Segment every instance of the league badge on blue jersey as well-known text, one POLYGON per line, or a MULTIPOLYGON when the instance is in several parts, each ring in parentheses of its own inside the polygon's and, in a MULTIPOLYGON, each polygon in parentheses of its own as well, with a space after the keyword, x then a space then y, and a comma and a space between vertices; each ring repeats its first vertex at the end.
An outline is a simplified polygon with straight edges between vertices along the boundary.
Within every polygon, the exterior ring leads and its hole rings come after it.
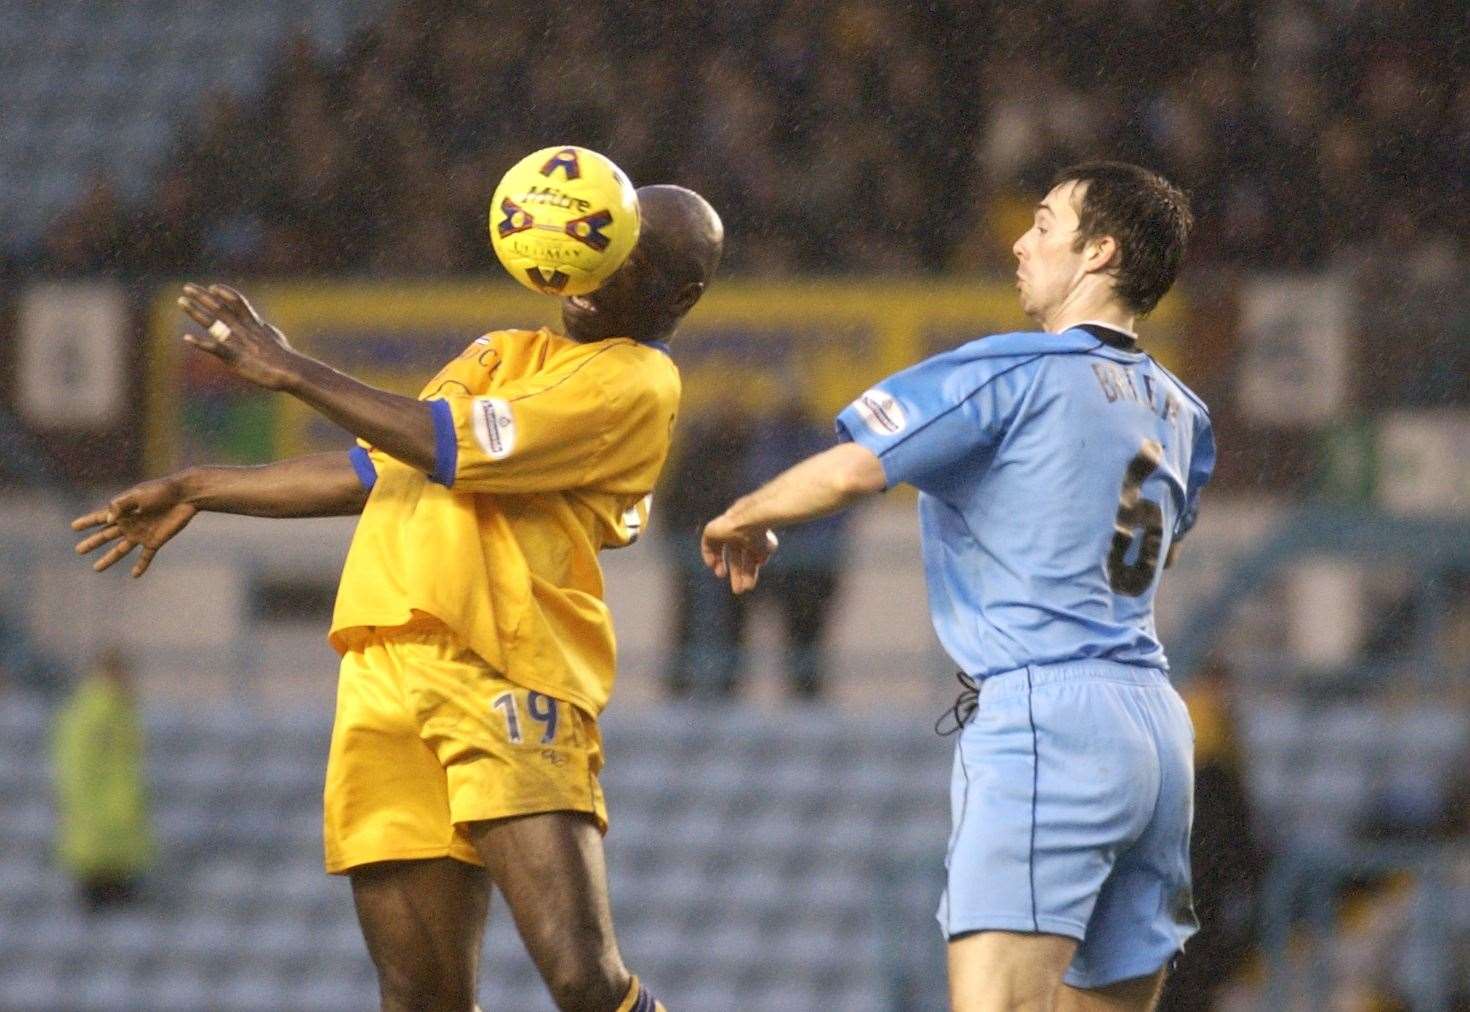
POLYGON ((871 388, 853 402, 853 407, 867 427, 877 436, 891 436, 903 431, 908 421, 902 406, 892 395, 878 388, 871 388))

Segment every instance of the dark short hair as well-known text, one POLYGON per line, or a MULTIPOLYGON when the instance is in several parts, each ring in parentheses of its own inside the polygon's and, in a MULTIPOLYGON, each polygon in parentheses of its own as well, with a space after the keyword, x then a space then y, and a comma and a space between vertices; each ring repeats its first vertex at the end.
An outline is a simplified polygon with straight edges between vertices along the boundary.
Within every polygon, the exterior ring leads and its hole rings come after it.
POLYGON ((1078 248, 1089 239, 1110 235, 1119 245, 1120 259, 1113 272, 1119 297, 1137 314, 1146 316, 1173 285, 1194 222, 1186 194, 1159 174, 1130 163, 1098 161, 1073 165, 1056 174, 1053 186, 1073 181, 1087 184, 1078 213, 1078 248))

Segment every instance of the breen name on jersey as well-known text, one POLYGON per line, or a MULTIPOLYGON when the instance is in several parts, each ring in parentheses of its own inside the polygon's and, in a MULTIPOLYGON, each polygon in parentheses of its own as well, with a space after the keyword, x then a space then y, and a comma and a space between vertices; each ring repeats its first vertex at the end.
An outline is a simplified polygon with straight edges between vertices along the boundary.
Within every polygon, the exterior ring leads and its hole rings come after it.
POLYGON ((1127 366, 1106 362, 1093 362, 1091 368, 1108 403, 1114 403, 1123 400, 1145 405, 1156 412, 1162 420, 1180 426, 1180 399, 1170 390, 1156 386, 1154 375, 1143 371, 1135 381, 1135 370, 1127 366))
POLYGON ((1154 602, 1164 557, 1194 523, 1201 491, 1213 470, 1215 451, 1208 413, 1197 397, 1121 332, 1085 324, 1058 334, 1028 332, 989 336, 927 360, 879 383, 838 415, 837 432, 877 453, 890 486, 904 481, 918 488, 923 554, 933 622, 940 641, 963 670, 979 678, 1028 665, 1098 658, 1166 669, 1167 661, 1155 629, 1154 602))

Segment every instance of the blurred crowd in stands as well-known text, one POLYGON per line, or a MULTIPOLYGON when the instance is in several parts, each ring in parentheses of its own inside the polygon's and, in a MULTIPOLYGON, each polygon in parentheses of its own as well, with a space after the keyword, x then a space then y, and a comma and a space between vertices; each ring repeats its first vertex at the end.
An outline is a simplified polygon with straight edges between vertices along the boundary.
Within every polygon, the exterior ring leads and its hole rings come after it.
POLYGON ((1141 161, 1174 176, 1193 196, 1200 223, 1192 262, 1249 268, 1320 267, 1384 250, 1437 285, 1463 265, 1470 207, 1461 197, 1470 166, 1470 81, 1453 71, 1467 29, 1452 0, 1300 0, 1198 2, 1063 0, 1041 17, 1028 5, 851 0, 818 6, 772 1, 724 5, 679 0, 539 6, 403 0, 335 61, 320 58, 303 36, 282 57, 259 95, 202 94, 146 201, 126 207, 103 178, 53 227, 38 266, 53 273, 221 271, 237 275, 480 273, 493 267, 483 231, 487 198, 501 172, 530 149, 570 141, 606 151, 639 182, 676 181, 706 193, 729 225, 728 268, 752 276, 1005 269, 1011 245, 1055 169, 1074 160, 1107 155, 1141 161))

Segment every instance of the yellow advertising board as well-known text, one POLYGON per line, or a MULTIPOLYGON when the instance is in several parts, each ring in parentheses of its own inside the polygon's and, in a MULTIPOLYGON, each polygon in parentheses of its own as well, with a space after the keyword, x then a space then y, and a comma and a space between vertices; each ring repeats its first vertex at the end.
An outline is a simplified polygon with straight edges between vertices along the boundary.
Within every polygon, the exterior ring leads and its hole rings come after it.
MULTIPOLYGON (((718 282, 682 326, 671 346, 685 383, 685 416, 718 402, 735 402, 755 411, 797 400, 818 417, 829 417, 878 379, 932 354, 987 334, 1027 328, 1009 283, 972 279, 865 281, 824 279, 776 283, 737 281, 718 282)), ((332 281, 243 287, 261 313, 285 332, 294 346, 367 383, 410 395, 474 338, 489 330, 557 324, 557 302, 505 282, 445 281, 332 281)), ((193 463, 250 463, 350 445, 350 436, 286 396, 259 391, 234 379, 217 363, 179 341, 183 325, 172 288, 158 294, 151 317, 150 376, 147 403, 147 466, 152 474, 193 463)), ((1170 365, 1183 309, 1173 297, 1162 304, 1145 329, 1148 349, 1170 365)))

